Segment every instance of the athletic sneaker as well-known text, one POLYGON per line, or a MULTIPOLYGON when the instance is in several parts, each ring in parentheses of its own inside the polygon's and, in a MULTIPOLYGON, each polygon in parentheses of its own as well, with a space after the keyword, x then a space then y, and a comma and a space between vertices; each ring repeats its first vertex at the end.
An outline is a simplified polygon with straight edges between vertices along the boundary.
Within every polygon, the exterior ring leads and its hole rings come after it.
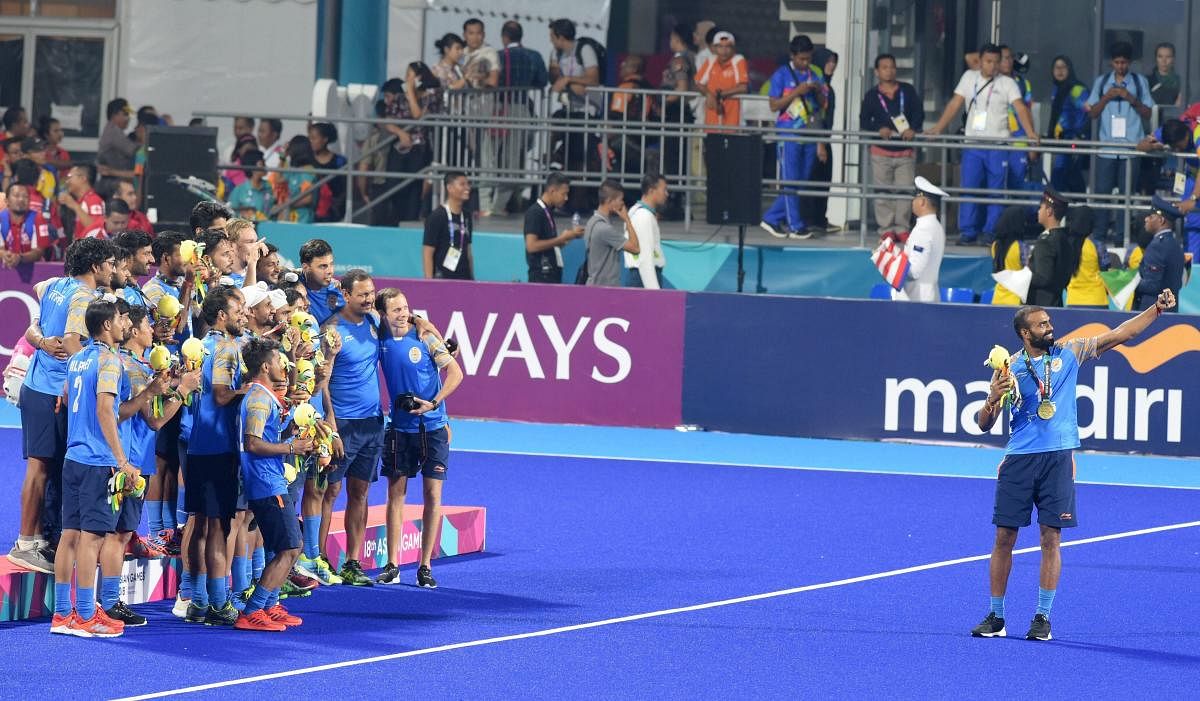
POLYGON ((294 571, 288 577, 288 581, 297 588, 304 591, 310 591, 316 588, 320 585, 319 581, 294 571))
POLYGON ((105 638, 118 637, 124 634, 124 624, 119 621, 112 620, 102 609, 97 608, 92 618, 81 622, 79 627, 93 637, 101 637, 105 638))
POLYGON ((1052 640, 1050 620, 1044 615, 1039 613, 1034 616, 1029 630, 1025 636, 1027 640, 1032 640, 1047 641, 1052 640))
POLYGON ((389 561, 379 576, 375 578, 375 583, 383 585, 396 584, 400 584, 400 577, 399 568, 394 564, 389 561))
POLYGON ((781 225, 777 228, 764 220, 761 221, 759 226, 768 233, 775 238, 784 239, 788 238, 789 231, 785 226, 781 225))
POLYGON ((164 543, 164 549, 169 557, 177 557, 181 555, 182 535, 182 529, 165 529, 160 531, 157 537, 164 543))
POLYGON ((365 575, 358 560, 347 560, 340 571, 339 575, 344 583, 353 586, 373 586, 373 581, 365 575))
POLYGON ((322 556, 311 559, 301 554, 293 568, 302 575, 316 580, 322 585, 329 586, 343 583, 341 578, 334 573, 327 560, 322 556))
POLYGON ((227 600, 224 606, 219 609, 209 606, 203 621, 206 626, 233 626, 236 622, 239 616, 239 612, 233 607, 232 602, 227 600))
POLYGON ((179 618, 185 618, 187 614, 191 600, 189 599, 184 599, 178 594, 172 609, 172 614, 179 618))
POLYGON ((997 617, 993 612, 989 612, 985 619, 970 632, 973 637, 1006 637, 1005 620, 997 617))
POLYGON ((190 623, 205 623, 207 611, 208 607, 199 606, 193 600, 189 600, 184 621, 190 623))
POLYGON ((19 567, 30 570, 52 575, 54 574, 54 561, 47 548, 34 544, 30 547, 22 548, 20 544, 15 544, 6 556, 8 560, 19 567))
POLYGON ((300 588, 294 584, 288 579, 283 584, 280 589, 279 596, 280 600, 292 598, 304 598, 312 595, 312 591, 300 588))
POLYGON ((807 240, 812 238, 814 231, 812 228, 806 228, 801 230, 789 232, 788 237, 789 239, 798 240, 807 240))
POLYGON ((416 579, 418 587, 432 589, 437 588, 437 582, 432 576, 430 567, 426 566, 420 566, 417 571, 417 575, 416 579))
POLYGON ((74 608, 66 617, 55 613, 52 619, 51 634, 57 634, 72 635, 79 637, 91 637, 91 634, 83 628, 82 621, 78 616, 74 608))
POLYGON ((135 627, 147 625, 147 618, 135 612, 131 609, 122 601, 118 600, 119 601, 106 611, 106 615, 111 619, 122 622, 127 627, 135 627))
POLYGON ((271 619, 264 610, 259 609, 250 614, 244 614, 239 615, 233 627, 239 630, 273 632, 283 632, 287 627, 271 619))
POLYGON ((142 559, 153 559, 166 557, 166 551, 153 542, 136 535, 131 540, 128 550, 135 558, 142 559))
POLYGON ((279 603, 268 609, 265 610, 269 618, 277 623, 281 624, 288 627, 298 626, 303 623, 301 618, 291 614, 279 603))

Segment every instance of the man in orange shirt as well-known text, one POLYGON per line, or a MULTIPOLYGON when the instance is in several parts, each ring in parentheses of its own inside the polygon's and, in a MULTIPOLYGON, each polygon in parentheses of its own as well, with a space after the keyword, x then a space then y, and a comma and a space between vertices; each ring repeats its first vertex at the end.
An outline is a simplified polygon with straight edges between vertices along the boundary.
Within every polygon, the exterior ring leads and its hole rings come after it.
POLYGON ((697 89, 705 95, 705 123, 736 126, 740 124, 740 101, 733 96, 747 93, 749 84, 748 65, 743 56, 735 53, 735 38, 729 31, 718 31, 714 36, 715 56, 701 67, 696 77, 697 89))
POLYGON ((101 225, 105 214, 104 202, 93 189, 96 177, 95 167, 90 162, 71 167, 65 180, 66 189, 59 193, 59 203, 71 210, 75 214, 74 239, 84 238, 87 232, 101 225))

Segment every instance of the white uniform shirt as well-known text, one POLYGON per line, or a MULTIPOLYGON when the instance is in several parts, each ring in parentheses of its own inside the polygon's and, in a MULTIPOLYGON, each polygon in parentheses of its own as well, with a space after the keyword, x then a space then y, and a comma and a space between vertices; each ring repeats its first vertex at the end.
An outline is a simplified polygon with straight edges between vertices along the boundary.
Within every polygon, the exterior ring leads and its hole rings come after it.
POLYGON ((1020 89, 1012 78, 997 73, 991 83, 977 70, 965 71, 955 89, 955 94, 964 97, 964 107, 967 111, 966 136, 1009 137, 1008 109, 1010 104, 1023 98, 1020 89))
MULTIPOLYGON (((625 268, 638 270, 644 289, 659 289, 655 268, 665 268, 665 259, 661 246, 661 238, 658 221, 654 211, 639 202, 630 209, 629 217, 637 233, 640 253, 636 255, 627 252, 623 253, 625 268)), ((624 238, 629 239, 629 233, 626 229, 624 238)))
POLYGON ((941 298, 938 277, 945 246, 945 232, 935 213, 918 217, 905 245, 905 252, 909 261, 907 277, 902 290, 892 290, 892 299, 924 302, 939 302, 941 298))

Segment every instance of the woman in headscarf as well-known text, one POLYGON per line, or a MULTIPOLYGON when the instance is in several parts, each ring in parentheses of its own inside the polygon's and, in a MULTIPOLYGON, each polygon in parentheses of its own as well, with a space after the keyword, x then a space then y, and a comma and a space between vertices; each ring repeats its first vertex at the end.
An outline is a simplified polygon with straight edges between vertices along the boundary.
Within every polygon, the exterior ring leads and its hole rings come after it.
POLYGON ((1094 211, 1085 205, 1078 205, 1070 208, 1067 217, 1068 239, 1068 250, 1070 254, 1070 268, 1074 271, 1066 290, 1066 306, 1108 308, 1108 295, 1100 275, 1100 261, 1101 251, 1091 236, 1094 226, 1094 211))
MULTIPOLYGON (((1000 272, 1006 270, 1015 271, 1024 267, 1020 241, 1026 228, 1027 219, 1025 206, 1008 206, 1003 211, 996 224, 995 239, 991 245, 993 264, 993 272, 1000 272)), ((998 305, 1020 306, 1023 302, 1015 293, 996 283, 991 304, 998 305)))
MULTIPOLYGON (((1077 78, 1071 61, 1066 55, 1057 55, 1052 62, 1052 76, 1054 83, 1051 102, 1050 127, 1045 137, 1066 140, 1086 140, 1090 134, 1090 126, 1086 105, 1089 95, 1089 88, 1077 78)), ((1051 183, 1055 189, 1061 192, 1082 193, 1086 187, 1082 172, 1085 162, 1079 155, 1055 154, 1052 166, 1051 183)))

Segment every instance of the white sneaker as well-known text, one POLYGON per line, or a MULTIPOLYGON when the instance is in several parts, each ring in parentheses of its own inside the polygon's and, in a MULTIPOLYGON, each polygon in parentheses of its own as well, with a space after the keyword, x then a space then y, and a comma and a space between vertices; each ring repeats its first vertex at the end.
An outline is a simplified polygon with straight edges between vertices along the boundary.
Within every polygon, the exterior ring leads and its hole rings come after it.
POLYGON ((177 617, 182 619, 186 616, 188 608, 192 600, 188 599, 184 599, 179 595, 177 593, 177 597, 172 609, 172 614, 177 617))
POLYGON ((789 237, 786 231, 782 232, 778 230, 773 226, 764 220, 760 222, 760 227, 772 236, 776 238, 785 239, 789 237))

